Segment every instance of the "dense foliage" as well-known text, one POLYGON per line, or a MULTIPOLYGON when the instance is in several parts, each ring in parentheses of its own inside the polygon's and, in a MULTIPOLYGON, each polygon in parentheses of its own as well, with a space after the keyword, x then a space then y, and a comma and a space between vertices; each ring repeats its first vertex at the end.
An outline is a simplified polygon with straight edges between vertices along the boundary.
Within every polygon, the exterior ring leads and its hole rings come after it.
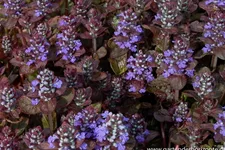
POLYGON ((184 147, 193 148, 225 148, 225 47, 225 0, 220 0, 0 0, 0 118, 0 150, 46 149, 73 150, 77 149, 82 150, 140 150, 150 148, 180 148, 184 147))

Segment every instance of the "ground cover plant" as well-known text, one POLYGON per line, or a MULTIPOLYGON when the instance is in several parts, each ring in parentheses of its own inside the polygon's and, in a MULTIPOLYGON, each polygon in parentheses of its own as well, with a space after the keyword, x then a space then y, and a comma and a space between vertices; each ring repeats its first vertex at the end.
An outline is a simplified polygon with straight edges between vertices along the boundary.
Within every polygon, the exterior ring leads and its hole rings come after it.
POLYGON ((225 0, 220 0, 0 0, 0 150, 24 150, 28 149, 43 150, 142 150, 149 148, 200 148, 225 148, 225 28, 225 0))

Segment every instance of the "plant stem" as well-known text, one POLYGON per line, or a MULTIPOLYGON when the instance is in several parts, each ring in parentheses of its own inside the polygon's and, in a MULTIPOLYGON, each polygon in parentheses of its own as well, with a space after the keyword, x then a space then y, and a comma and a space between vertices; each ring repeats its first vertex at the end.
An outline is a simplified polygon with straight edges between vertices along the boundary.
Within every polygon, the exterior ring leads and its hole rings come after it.
POLYGON ((217 64, 217 59, 218 61, 217 56, 213 55, 212 58, 211 62, 211 66, 213 70, 216 68, 217 64))
POLYGON ((97 43, 96 38, 92 38, 93 50, 93 54, 95 54, 97 50, 97 43))
POLYGON ((179 150, 179 145, 176 145, 175 148, 175 150, 179 150))
POLYGON ((179 90, 175 90, 175 101, 179 101, 179 90))
POLYGON ((160 124, 162 139, 163 137, 163 148, 166 148, 166 139, 164 129, 164 125, 162 121, 160 124))
POLYGON ((51 112, 49 115, 48 113, 48 121, 50 129, 51 134, 53 134, 53 129, 54 131, 53 126, 53 120, 51 112))
POLYGON ((69 13, 69 5, 68 0, 65 0, 65 14, 68 15, 69 13))

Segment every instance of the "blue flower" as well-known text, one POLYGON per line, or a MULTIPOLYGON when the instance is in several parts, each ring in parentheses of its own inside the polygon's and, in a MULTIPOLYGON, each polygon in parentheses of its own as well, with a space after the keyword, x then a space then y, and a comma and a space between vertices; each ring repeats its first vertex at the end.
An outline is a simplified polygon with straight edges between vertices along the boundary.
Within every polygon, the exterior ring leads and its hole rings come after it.
POLYGON ((165 67, 164 71, 162 75, 166 78, 170 77, 172 75, 181 75, 186 74, 189 76, 193 76, 194 70, 191 68, 189 68, 190 63, 194 61, 193 56, 192 58, 193 50, 188 47, 189 45, 189 41, 185 38, 181 36, 182 37, 175 37, 175 40, 173 41, 174 45, 172 49, 167 49, 169 50, 164 51, 164 56, 162 62, 164 63, 160 64, 164 67, 165 67))
POLYGON ((131 85, 130 86, 130 87, 128 91, 131 92, 136 92, 136 90, 135 86, 131 85))
POLYGON ((28 56, 29 59, 26 64, 29 65, 33 64, 39 60, 39 61, 43 61, 42 62, 47 60, 48 50, 48 49, 50 46, 50 45, 47 40, 47 39, 44 38, 39 36, 35 36, 37 37, 34 37, 34 39, 30 39, 30 44, 25 51, 28 56))
POLYGON ((35 106, 36 104, 37 106, 40 101, 39 99, 35 98, 36 99, 32 99, 31 103, 33 103, 31 104, 35 106))
POLYGON ((96 139, 100 142, 104 142, 102 141, 106 140, 106 135, 109 133, 107 127, 103 126, 99 126, 95 128, 94 133, 96 135, 96 139))
POLYGON ((137 17, 135 13, 130 10, 126 10, 128 11, 123 12, 117 16, 120 18, 120 22, 118 23, 116 31, 114 32, 115 38, 115 43, 122 49, 128 49, 132 51, 132 52, 136 52, 137 50, 137 48, 136 43, 140 41, 141 39, 141 35, 139 34, 143 33, 143 30, 141 26, 137 24, 135 20, 137 17), (129 18, 131 19, 128 19, 129 18), (122 37, 124 38, 121 38, 122 37))
POLYGON ((49 148, 55 148, 55 147, 53 143, 57 138, 58 140, 58 136, 54 134, 53 136, 49 136, 48 138, 49 148))
POLYGON ((57 41, 56 45, 58 46, 59 52, 58 50, 57 55, 62 55, 62 59, 67 61, 71 61, 69 62, 74 63, 76 61, 75 52, 80 50, 82 45, 81 41, 80 40, 76 40, 75 34, 73 30, 71 29, 73 28, 70 28, 63 30, 62 33, 57 34, 58 43, 57 41))
POLYGON ((62 81, 57 78, 55 82, 53 83, 53 87, 57 88, 61 88, 62 84, 62 81))

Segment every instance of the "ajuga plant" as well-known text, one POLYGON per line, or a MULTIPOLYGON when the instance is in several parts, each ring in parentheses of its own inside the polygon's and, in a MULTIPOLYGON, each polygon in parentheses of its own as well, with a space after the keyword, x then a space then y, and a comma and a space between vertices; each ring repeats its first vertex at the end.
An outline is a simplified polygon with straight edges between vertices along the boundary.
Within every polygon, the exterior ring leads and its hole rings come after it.
POLYGON ((55 150, 139 150, 151 148, 172 148, 176 150, 180 148, 216 149, 225 149, 225 17, 225 0, 219 0, 0 0, 0 150, 55 150))

